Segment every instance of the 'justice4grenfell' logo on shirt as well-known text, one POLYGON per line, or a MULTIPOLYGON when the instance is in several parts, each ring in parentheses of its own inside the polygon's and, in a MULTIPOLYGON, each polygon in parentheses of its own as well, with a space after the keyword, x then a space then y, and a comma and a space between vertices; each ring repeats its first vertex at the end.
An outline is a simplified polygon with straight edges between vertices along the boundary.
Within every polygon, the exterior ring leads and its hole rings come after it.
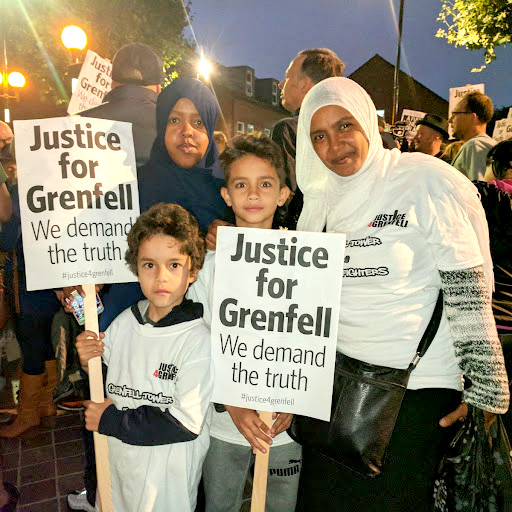
POLYGON ((165 380, 175 380, 177 375, 178 369, 174 364, 161 363, 158 369, 154 371, 153 376, 160 379, 165 380))
POLYGON ((367 225, 370 227, 383 227, 389 225, 394 225, 398 227, 406 227, 408 224, 408 220, 406 220, 406 213, 399 213, 397 209, 391 214, 377 214, 374 220, 367 225))

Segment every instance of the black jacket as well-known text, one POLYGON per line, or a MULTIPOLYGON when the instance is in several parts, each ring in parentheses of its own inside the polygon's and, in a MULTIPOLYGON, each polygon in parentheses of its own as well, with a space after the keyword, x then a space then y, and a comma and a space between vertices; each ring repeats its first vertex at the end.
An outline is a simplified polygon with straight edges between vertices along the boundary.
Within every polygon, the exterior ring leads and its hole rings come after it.
POLYGON ((116 87, 105 96, 105 102, 97 106, 79 113, 80 116, 128 122, 132 123, 134 144, 137 167, 146 163, 149 158, 152 146, 156 136, 156 107, 157 93, 142 86, 126 84, 116 87))
POLYGON ((285 216, 284 227, 291 229, 296 229, 296 225, 302 209, 303 203, 303 195, 297 185, 295 170, 296 146, 296 140, 299 109, 290 116, 280 120, 273 126, 271 138, 280 147, 284 161, 284 167, 288 185, 293 194, 291 198, 287 203, 285 216))
POLYGON ((479 192, 483 208, 484 208, 489 228, 490 248, 493 264, 495 283, 495 288, 492 299, 493 312, 497 325, 507 328, 502 330, 498 326, 498 333, 503 334, 510 334, 512 326, 512 206, 512 196, 490 183, 479 181, 473 181, 479 192))

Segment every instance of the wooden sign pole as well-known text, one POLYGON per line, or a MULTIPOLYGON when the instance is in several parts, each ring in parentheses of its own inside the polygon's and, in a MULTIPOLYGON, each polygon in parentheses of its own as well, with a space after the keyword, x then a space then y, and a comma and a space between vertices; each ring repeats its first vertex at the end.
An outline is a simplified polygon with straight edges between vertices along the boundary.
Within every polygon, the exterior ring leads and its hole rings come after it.
MULTIPOLYGON (((268 471, 270 446, 260 440, 260 442, 267 450, 265 454, 258 450, 256 451, 256 455, 251 504, 251 512, 264 512, 265 510, 266 495, 268 471)), ((271 427, 272 423, 272 412, 264 411, 260 411, 260 418, 267 426, 271 427)))
MULTIPOLYGON (((98 486, 100 505, 101 512, 113 512, 112 496, 109 465, 107 437, 94 431, 94 440, 98 486)), ((89 383, 91 400, 97 403, 104 403, 104 392, 101 357, 96 357, 88 361, 89 371, 89 383)), ((90 284, 81 286, 85 292, 84 303, 85 329, 98 334, 99 332, 95 285, 90 284)))

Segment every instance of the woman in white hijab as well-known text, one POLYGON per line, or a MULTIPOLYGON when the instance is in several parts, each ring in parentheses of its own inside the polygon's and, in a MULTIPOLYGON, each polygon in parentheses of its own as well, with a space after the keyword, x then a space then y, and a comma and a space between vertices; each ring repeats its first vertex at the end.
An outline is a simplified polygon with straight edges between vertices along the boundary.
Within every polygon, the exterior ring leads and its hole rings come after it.
POLYGON ((460 173, 444 162, 423 154, 401 154, 397 149, 385 150, 379 137, 376 108, 368 95, 357 83, 345 78, 330 78, 319 83, 307 94, 300 112, 297 142, 297 180, 304 197, 304 206, 297 229, 308 231, 331 231, 347 233, 347 241, 337 348, 346 355, 369 363, 396 368, 407 368, 433 312, 439 290, 443 289, 444 303, 443 317, 435 339, 411 375, 398 420, 390 444, 382 477, 375 480, 366 479, 309 450, 304 450, 299 506, 302 510, 416 511, 431 511, 435 470, 454 429, 447 428, 467 412, 466 404, 461 405, 461 375, 467 377, 463 401, 487 411, 486 420, 492 421, 493 414, 506 412, 509 400, 506 372, 490 305, 493 277, 486 220, 475 187, 460 173))

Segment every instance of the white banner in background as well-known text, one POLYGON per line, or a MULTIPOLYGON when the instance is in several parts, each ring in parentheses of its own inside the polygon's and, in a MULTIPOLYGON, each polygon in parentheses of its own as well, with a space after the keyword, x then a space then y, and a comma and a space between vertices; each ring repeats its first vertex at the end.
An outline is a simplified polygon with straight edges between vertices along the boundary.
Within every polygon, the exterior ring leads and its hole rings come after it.
POLYGON ((496 121, 493 132, 492 138, 498 142, 512 138, 512 117, 509 117, 496 121))
POLYGON ((91 108, 102 103, 106 94, 111 90, 111 61, 102 58, 97 54, 89 49, 85 58, 78 78, 78 82, 70 100, 67 111, 70 114, 75 114, 91 108))
POLYGON ((420 119, 423 119, 426 114, 425 112, 403 109, 402 114, 401 121, 408 123, 405 129, 405 136, 409 141, 414 137, 417 131, 416 124, 420 119))

